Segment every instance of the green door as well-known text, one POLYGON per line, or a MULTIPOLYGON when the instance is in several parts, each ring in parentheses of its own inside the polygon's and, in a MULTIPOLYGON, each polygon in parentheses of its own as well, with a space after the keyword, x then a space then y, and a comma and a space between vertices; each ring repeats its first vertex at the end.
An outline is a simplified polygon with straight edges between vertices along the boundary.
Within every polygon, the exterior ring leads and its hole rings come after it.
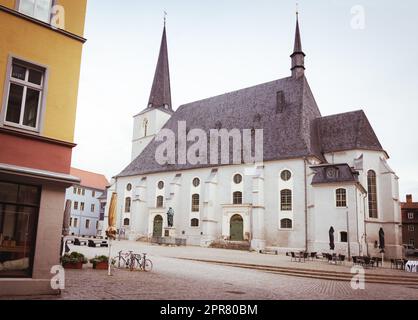
POLYGON ((241 216, 239 215, 235 215, 231 218, 230 225, 230 237, 231 241, 242 241, 244 240, 244 236, 243 234, 244 230, 243 225, 243 220, 241 216))
POLYGON ((158 215, 154 218, 153 229, 153 237, 162 237, 163 231, 163 218, 159 215, 158 215))

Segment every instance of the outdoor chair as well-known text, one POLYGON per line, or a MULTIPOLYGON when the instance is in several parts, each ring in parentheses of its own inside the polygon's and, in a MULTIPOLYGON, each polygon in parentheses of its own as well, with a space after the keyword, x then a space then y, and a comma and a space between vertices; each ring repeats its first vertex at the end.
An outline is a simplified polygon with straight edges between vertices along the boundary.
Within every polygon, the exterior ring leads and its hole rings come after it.
POLYGON ((303 257, 305 263, 306 259, 310 258, 309 257, 309 254, 310 253, 307 252, 303 253, 303 257))
POLYGON ((312 261, 316 259, 317 259, 317 253, 316 252, 312 252, 310 256, 312 260, 312 261))
POLYGON ((294 252, 291 252, 291 261, 296 261, 296 257, 294 252))
POLYGON ((342 265, 345 261, 345 257, 346 259, 345 255, 339 255, 338 258, 339 261, 342 265))

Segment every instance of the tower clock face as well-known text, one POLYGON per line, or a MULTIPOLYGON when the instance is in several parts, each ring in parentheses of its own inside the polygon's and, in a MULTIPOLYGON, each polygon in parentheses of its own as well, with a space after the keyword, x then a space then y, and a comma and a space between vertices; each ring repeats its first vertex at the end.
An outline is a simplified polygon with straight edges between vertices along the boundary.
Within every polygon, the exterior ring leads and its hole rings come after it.
POLYGON ((336 169, 334 168, 329 168, 326 170, 326 174, 328 178, 335 178, 336 176, 336 169))

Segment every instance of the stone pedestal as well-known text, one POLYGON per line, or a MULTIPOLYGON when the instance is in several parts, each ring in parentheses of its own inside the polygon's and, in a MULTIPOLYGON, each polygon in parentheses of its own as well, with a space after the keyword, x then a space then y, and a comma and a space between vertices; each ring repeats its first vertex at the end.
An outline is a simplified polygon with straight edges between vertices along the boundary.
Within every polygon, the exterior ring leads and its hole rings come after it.
POLYGON ((176 229, 172 227, 168 227, 164 229, 164 237, 176 238, 176 229))

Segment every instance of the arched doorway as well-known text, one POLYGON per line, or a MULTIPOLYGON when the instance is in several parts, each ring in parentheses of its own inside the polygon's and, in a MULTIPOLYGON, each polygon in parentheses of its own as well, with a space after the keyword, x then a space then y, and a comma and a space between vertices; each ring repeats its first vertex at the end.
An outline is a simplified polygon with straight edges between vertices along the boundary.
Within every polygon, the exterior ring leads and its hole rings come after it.
POLYGON ((230 240, 233 241, 243 241, 244 239, 244 232, 243 219, 239 214, 232 216, 230 223, 230 240))
POLYGON ((154 219, 153 226, 153 237, 162 237, 163 233, 163 219, 161 215, 157 215, 154 219))

